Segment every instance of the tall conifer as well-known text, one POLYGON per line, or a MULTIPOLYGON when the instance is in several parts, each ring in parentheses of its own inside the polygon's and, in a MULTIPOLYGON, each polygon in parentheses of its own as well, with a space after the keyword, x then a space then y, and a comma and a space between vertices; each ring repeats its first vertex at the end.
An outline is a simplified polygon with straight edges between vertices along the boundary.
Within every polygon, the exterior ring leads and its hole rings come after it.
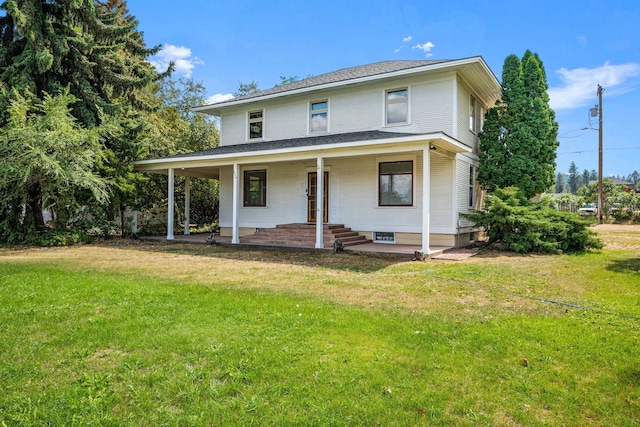
POLYGON ((488 191, 511 186, 518 187, 528 198, 543 192, 554 184, 558 126, 555 120, 555 114, 549 106, 546 77, 542 62, 537 54, 527 51, 521 61, 516 55, 510 55, 505 59, 502 76, 503 95, 495 107, 489 109, 486 115, 483 131, 480 135, 480 166, 478 170, 478 181, 488 191))

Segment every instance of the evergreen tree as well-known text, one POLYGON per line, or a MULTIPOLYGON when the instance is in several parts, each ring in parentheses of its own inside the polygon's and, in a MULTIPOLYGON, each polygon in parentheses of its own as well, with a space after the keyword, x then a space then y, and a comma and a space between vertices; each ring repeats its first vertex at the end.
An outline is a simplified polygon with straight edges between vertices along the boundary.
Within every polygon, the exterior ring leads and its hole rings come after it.
POLYGON ((528 197, 541 193, 553 185, 555 177, 555 163, 558 126, 555 120, 555 114, 549 106, 546 77, 543 65, 538 55, 527 51, 521 61, 516 55, 510 55, 505 59, 502 76, 502 97, 495 107, 489 109, 486 115, 483 131, 479 134, 480 144, 480 166, 478 170, 478 179, 483 188, 490 191, 503 187, 516 186, 528 197))
POLYGON ((640 179, 640 174, 639 172, 634 170, 634 171, 630 176, 630 181, 634 183, 634 188, 638 189, 638 183, 640 179))
MULTIPOLYGON (((20 93, 30 93, 34 100, 44 99, 45 94, 58 95, 66 90, 79 101, 72 104, 72 114, 80 125, 88 129, 100 127, 102 150, 93 166, 109 185, 108 192, 112 205, 121 207, 131 199, 136 176, 128 163, 146 151, 149 140, 145 136, 147 126, 144 111, 150 111, 157 102, 145 95, 145 88, 161 77, 146 60, 148 56, 154 54, 159 48, 146 49, 141 33, 137 29, 137 21, 129 14, 124 0, 95 1, 91 0, 6 0, 0 7, 6 14, 0 18, 0 81, 8 88, 14 88, 20 93)), ((37 186, 28 188, 27 213, 35 215, 33 219, 41 227, 42 218, 37 213, 37 203, 44 196, 37 186)), ((8 118, 4 108, 0 108, 0 124, 5 124, 8 118)), ((8 90, 0 98, 0 107, 9 103, 8 90)))
POLYGON ((576 194, 578 189, 580 186, 581 177, 578 173, 578 169, 575 163, 572 161, 569 168, 568 182, 569 190, 572 194, 576 194))
POLYGON ((582 185, 580 186, 585 186, 589 185, 590 178, 590 174, 588 170, 586 169, 585 168, 582 174, 582 185))
POLYGON ((590 173, 589 180, 590 182, 598 179, 598 174, 595 169, 592 169, 590 173))
POLYGON ((566 190, 564 178, 563 174, 559 172, 556 176, 555 189, 555 193, 556 193, 560 194, 565 192, 566 190))

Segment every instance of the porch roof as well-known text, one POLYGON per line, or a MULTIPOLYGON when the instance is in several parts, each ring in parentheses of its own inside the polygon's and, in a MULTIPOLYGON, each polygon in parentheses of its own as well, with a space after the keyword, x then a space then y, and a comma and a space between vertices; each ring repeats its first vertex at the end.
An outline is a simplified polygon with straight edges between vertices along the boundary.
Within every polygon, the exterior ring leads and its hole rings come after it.
POLYGON ((331 157, 364 155, 393 150, 406 151, 410 149, 423 149, 425 142, 450 153, 472 152, 471 148, 457 140, 441 132, 433 133, 405 133, 380 131, 376 130, 337 134, 333 134, 249 143, 221 146, 201 151, 174 155, 161 158, 150 159, 133 162, 135 170, 165 174, 169 168, 175 168, 177 175, 210 178, 217 178, 217 174, 209 168, 238 163, 248 163, 307 159, 318 156, 331 157))

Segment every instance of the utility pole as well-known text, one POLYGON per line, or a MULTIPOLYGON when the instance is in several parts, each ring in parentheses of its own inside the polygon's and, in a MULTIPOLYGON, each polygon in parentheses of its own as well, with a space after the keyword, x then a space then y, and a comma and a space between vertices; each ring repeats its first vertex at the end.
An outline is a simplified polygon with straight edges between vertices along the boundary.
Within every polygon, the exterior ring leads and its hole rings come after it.
POLYGON ((602 94, 603 90, 602 86, 598 84, 597 92, 599 103, 598 108, 599 124, 598 128, 599 136, 599 147, 598 170, 598 219, 600 224, 604 223, 603 222, 604 199, 603 190, 603 131, 602 94))

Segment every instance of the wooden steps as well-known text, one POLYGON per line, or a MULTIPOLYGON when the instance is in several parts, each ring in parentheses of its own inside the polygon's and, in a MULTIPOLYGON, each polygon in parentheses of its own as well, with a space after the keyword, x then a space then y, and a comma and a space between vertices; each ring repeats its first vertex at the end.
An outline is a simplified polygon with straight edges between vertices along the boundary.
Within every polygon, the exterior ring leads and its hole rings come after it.
MULTIPOLYGON (((253 243, 258 244, 309 247, 314 247, 316 239, 316 225, 303 223, 301 224, 282 224, 278 225, 274 228, 269 228, 256 232, 252 235, 241 237, 240 242, 249 244, 253 243)), ((342 224, 324 224, 323 229, 324 247, 329 248, 333 247, 335 241, 340 240, 345 247, 372 242, 361 235, 342 224)))

